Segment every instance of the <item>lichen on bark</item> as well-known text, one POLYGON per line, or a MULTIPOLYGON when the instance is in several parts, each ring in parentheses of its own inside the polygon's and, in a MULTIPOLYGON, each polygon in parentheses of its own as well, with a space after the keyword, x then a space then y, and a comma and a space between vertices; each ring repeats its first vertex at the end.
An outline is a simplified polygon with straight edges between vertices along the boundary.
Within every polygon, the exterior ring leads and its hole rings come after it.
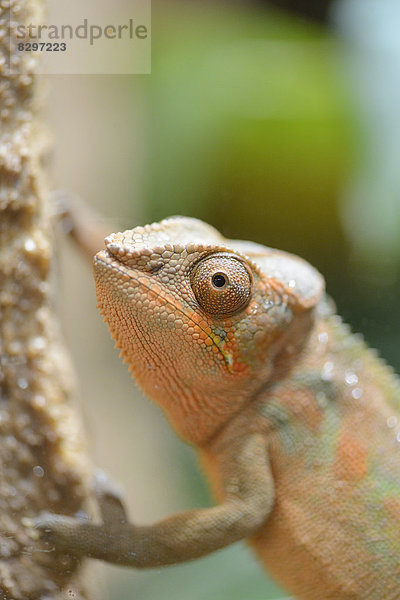
POLYGON ((47 144, 46 136, 38 115, 41 80, 35 76, 35 60, 29 52, 18 52, 15 31, 16 25, 29 23, 33 13, 42 9, 41 2, 34 0, 0 0, 0 600, 63 599, 76 600, 91 597, 84 581, 82 566, 77 560, 56 552, 30 537, 28 528, 24 527, 24 519, 36 516, 43 510, 67 514, 72 514, 84 507, 89 494, 90 463, 87 458, 79 416, 73 403, 74 385, 68 357, 63 347, 53 303, 56 292, 53 276, 53 230, 43 160, 47 144))

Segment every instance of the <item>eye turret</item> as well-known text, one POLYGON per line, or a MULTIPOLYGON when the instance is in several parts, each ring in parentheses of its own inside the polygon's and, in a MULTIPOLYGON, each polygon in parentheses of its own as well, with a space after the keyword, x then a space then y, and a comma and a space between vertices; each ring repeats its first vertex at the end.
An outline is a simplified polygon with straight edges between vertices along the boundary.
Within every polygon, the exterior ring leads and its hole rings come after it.
POLYGON ((252 289, 252 281, 251 274, 241 259, 228 254, 208 256, 196 264, 191 274, 191 285, 197 301, 204 311, 211 315, 223 317, 232 315, 246 306, 250 298, 252 289))

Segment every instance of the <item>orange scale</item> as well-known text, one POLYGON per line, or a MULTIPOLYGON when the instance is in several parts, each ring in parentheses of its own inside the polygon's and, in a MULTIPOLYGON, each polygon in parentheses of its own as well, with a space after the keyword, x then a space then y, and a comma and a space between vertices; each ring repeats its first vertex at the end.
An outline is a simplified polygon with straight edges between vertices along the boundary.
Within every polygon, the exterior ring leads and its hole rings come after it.
POLYGON ((346 433, 342 433, 340 436, 336 452, 336 459, 334 469, 336 476, 340 479, 351 481, 355 481, 363 479, 366 475, 368 471, 368 464, 367 459, 368 455, 368 451, 366 447, 346 433))

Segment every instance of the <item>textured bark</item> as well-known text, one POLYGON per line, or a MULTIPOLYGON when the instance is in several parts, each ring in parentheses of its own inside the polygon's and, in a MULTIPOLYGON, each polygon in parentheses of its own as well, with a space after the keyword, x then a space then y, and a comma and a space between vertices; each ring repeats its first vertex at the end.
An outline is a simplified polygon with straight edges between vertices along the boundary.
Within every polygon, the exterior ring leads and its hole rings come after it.
POLYGON ((32 11, 41 11, 41 3, 34 0, 0 0, 0 129, 0 596, 1 600, 62 599, 76 600, 90 597, 83 582, 82 566, 73 558, 58 554, 30 536, 30 530, 23 526, 24 518, 37 516, 41 510, 72 514, 83 507, 88 496, 90 467, 83 441, 79 417, 72 403, 74 391, 73 376, 62 343, 52 303, 56 291, 52 272, 53 244, 50 209, 42 162, 47 143, 43 128, 38 118, 38 98, 41 82, 35 75, 35 65, 30 52, 18 52, 10 24, 30 23, 32 11), (8 57, 11 61, 12 71, 7 66, 8 57))

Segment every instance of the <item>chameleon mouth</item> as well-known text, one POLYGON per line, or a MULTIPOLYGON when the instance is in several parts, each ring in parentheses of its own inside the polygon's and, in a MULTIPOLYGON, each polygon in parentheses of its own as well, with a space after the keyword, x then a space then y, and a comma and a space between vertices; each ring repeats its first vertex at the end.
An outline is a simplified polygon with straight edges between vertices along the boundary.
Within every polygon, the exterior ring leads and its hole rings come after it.
MULTIPOLYGON (((152 274, 125 265, 119 261, 108 249, 103 249, 96 254, 93 260, 96 283, 100 282, 104 274, 108 275, 112 272, 119 275, 124 283, 130 284, 134 287, 139 287, 144 288, 147 292, 148 297, 153 299, 168 307, 176 315, 181 315, 184 320, 190 323, 190 326, 196 329, 202 339, 209 340, 206 345, 210 344, 216 348, 229 373, 234 373, 232 353, 223 348, 224 341, 220 336, 215 334, 210 327, 205 324, 203 319, 194 311, 183 308, 180 300, 175 297, 172 293, 165 292, 160 284, 152 282, 152 274)), ((104 306, 100 306, 101 313, 105 316, 104 306)))

